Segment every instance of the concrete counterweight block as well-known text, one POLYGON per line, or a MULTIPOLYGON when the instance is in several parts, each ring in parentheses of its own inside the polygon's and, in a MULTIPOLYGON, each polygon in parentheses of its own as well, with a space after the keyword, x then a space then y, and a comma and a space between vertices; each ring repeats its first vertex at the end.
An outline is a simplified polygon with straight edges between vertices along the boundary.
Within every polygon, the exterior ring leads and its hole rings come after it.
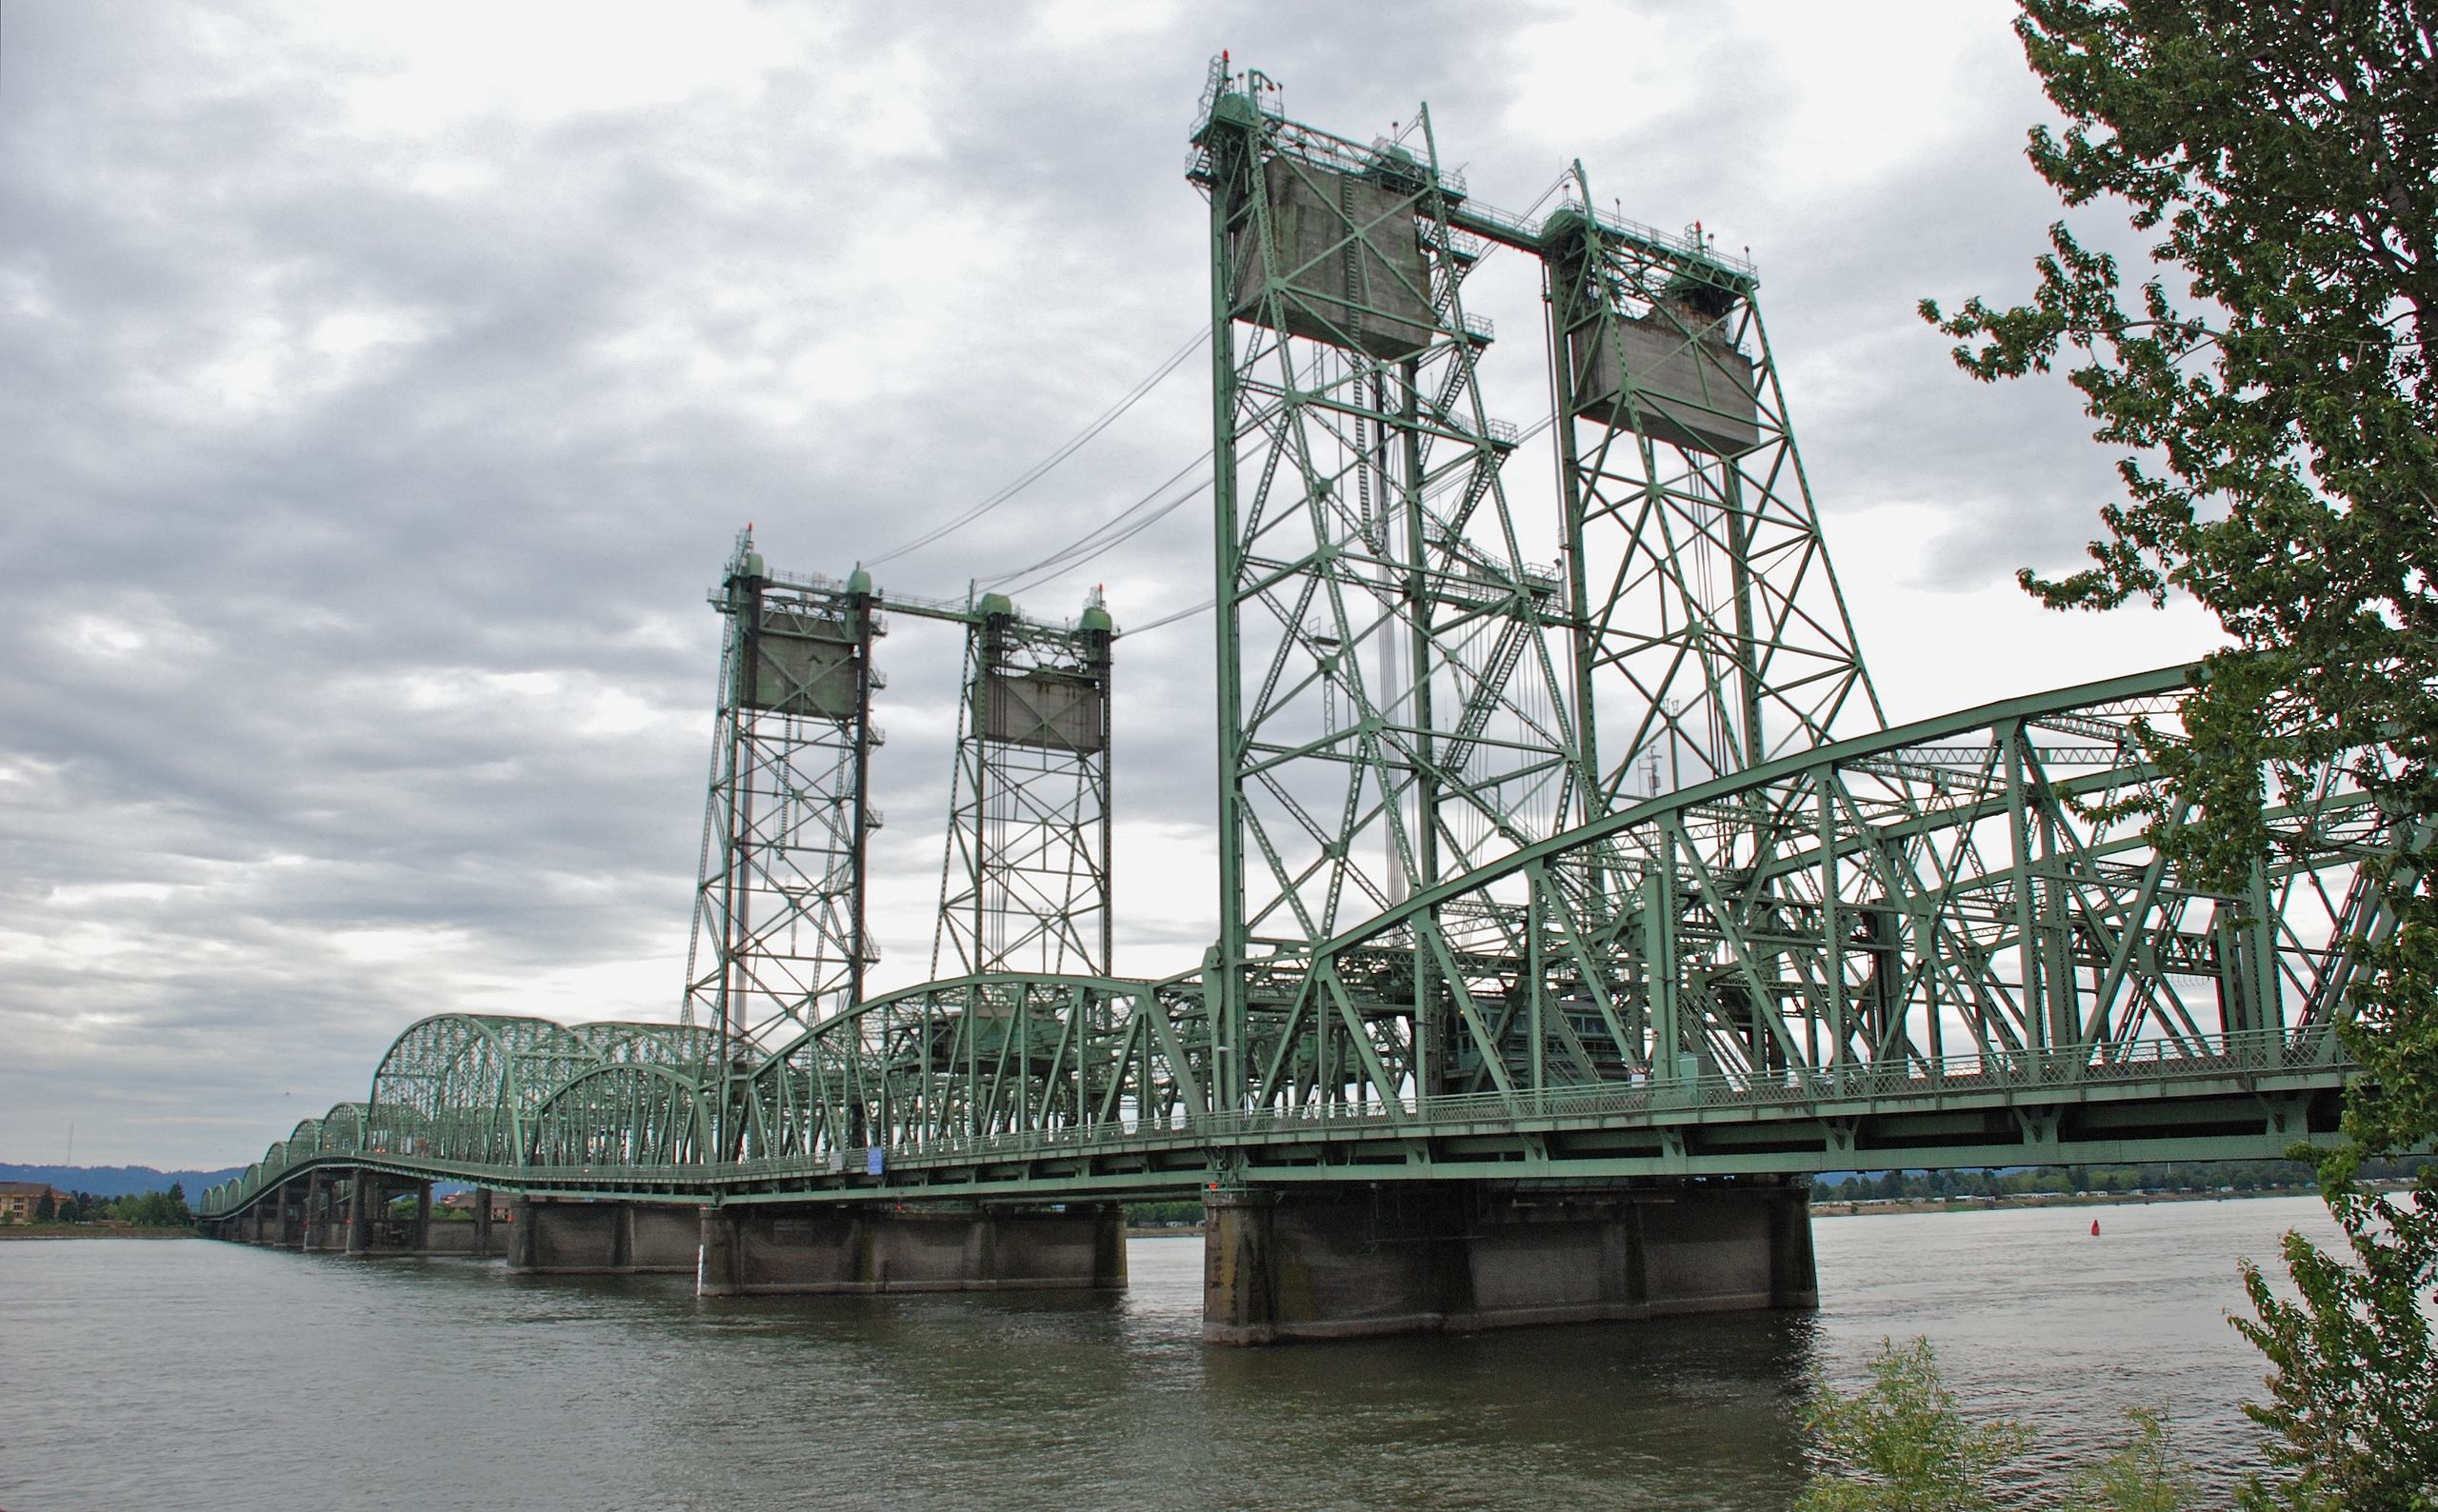
POLYGON ((1215 1190, 1207 1194, 1205 1340, 1219 1344, 1255 1345, 1288 1341, 1636 1319, 1673 1314, 1817 1305, 1807 1186, 1741 1181, 1570 1190, 1495 1191, 1463 1184, 1424 1183, 1215 1190))
POLYGON ((1114 1204, 1069 1204, 1050 1210, 1016 1210, 960 1205, 908 1209, 874 1205, 731 1206, 703 1210, 698 1291, 703 1295, 1112 1288, 1125 1285, 1124 1213, 1114 1204))

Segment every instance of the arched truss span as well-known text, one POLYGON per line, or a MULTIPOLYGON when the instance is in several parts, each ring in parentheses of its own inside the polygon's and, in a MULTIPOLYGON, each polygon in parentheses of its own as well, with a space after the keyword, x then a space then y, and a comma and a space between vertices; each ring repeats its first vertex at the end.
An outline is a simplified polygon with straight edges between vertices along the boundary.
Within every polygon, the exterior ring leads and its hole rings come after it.
POLYGON ((569 1029, 601 1062, 651 1064, 691 1073, 709 1062, 716 1064, 719 1047, 726 1044, 730 1049, 729 1059, 734 1059, 745 1043, 712 1025, 627 1022, 602 1022, 574 1025, 569 1029))
POLYGON ((545 1100, 570 1079, 600 1063, 582 1036, 564 1026, 538 1018, 444 1014, 422 1020, 403 1033, 384 1056, 374 1076, 366 1124, 366 1147, 372 1153, 454 1163, 503 1165, 520 1164, 529 1143, 530 1120, 545 1100))
POLYGON ((545 1099, 534 1114, 525 1163, 541 1167, 649 1167, 700 1164, 713 1148, 709 1106, 691 1069, 636 1060, 599 1064, 574 1077, 545 1099))
POLYGON ((2329 1055, 2352 960, 2343 942, 2385 930, 2363 863, 2410 844, 2355 780, 2371 752, 2307 773, 2270 810, 2273 851, 2237 893, 2205 890, 2148 841, 2149 820, 2184 821, 2143 743, 2175 740, 2187 669, 2173 668, 1988 706, 1815 749, 1636 806, 1427 891, 1295 959, 1278 958, 1268 993, 1256 983, 1248 1030, 1257 1106, 1409 1103, 1416 1095, 1505 1094, 1616 1083, 1789 1088, 1867 1066, 1884 1080, 1997 1065, 2056 1079, 2134 1059, 2259 1050, 2287 1060, 2329 1055))
POLYGON ((323 1116, 300 1121, 288 1138, 270 1144, 262 1160, 250 1164, 239 1178, 204 1190, 196 1205, 201 1212, 219 1213, 245 1203, 292 1166, 323 1155, 358 1152, 363 1146, 366 1105, 359 1103, 337 1104, 323 1116))
POLYGON ((1159 982, 1097 977, 986 975, 930 984, 873 1000, 822 1022, 773 1052, 729 1096, 738 1127, 729 1144, 746 1159, 800 1159, 878 1146, 902 1149, 1002 1133, 1171 1125, 1208 1110, 1213 1043, 1199 984, 1189 976, 1159 982))
POLYGON ((1818 748, 1675 792, 1529 845, 1308 947, 1249 963, 1241 1029, 1217 1023, 1199 973, 1164 980, 990 974, 925 985, 855 1005, 757 1055, 703 1028, 444 1014, 410 1026, 383 1057, 369 1101, 305 1123, 205 1207, 219 1214, 250 1201, 299 1162, 345 1149, 433 1167, 602 1167, 772 1163, 844 1170, 869 1148, 945 1157, 979 1139, 1043 1134, 1119 1137, 1193 1127, 1217 1144, 1245 1117, 1345 1113, 1401 1119, 1429 1102, 1455 1110, 1648 1086, 1670 1107, 1809 1098, 1866 1082, 1877 1097, 1969 1076, 2063 1085, 2175 1061, 2190 1067, 2340 1070, 2331 1026, 2347 1014, 2355 942, 2388 932, 2370 864, 2427 847, 2430 835, 2382 813, 2362 783, 2382 757, 2358 751, 2278 786, 2268 855, 2233 892, 2206 889, 2148 842, 2150 821, 2184 821, 2149 753, 2176 735, 2186 670, 2174 668, 2008 701, 1818 748), (1212 1102, 1229 1056, 1243 1064, 1244 1102, 1212 1102))

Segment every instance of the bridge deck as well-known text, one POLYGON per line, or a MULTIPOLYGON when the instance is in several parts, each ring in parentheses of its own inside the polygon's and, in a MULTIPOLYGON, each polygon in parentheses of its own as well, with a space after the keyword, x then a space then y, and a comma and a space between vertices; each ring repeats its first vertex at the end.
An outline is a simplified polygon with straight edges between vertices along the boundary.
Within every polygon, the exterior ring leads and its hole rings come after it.
POLYGON ((2167 1045, 2115 1064, 2077 1066, 2029 1053, 1897 1067, 1790 1071, 1782 1083, 1754 1087, 1716 1077, 1686 1085, 1613 1084, 1561 1090, 1437 1098, 1363 1111, 1341 1104, 939 1140, 909 1147, 711 1164, 639 1165, 562 1165, 439 1160, 377 1148, 318 1151, 259 1176, 243 1198, 206 1216, 230 1217, 310 1168, 367 1169, 536 1195, 703 1203, 835 1203, 961 1198, 1036 1202, 1201 1191, 1217 1169, 1239 1181, 1300 1183, 1464 1180, 1579 1184, 1661 1177, 1754 1175, 1877 1168, 2271 1158, 2333 1134, 2347 1065, 2323 1035, 2302 1044, 2275 1032, 2226 1037, 2200 1053, 2170 1054, 2167 1045))

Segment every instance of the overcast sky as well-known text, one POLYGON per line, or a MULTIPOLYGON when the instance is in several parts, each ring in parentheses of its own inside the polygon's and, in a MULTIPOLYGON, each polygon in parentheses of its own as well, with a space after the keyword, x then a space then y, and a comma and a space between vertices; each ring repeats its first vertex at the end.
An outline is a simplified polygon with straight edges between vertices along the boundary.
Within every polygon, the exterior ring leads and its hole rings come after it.
MULTIPOLYGON (((969 506, 1034 464, 1194 335, 1207 310, 1206 206, 1181 176, 1197 94, 1220 48, 1284 81, 1289 113, 1350 136, 1379 133, 1428 99, 1442 149, 1487 203, 1529 206, 1574 157, 1628 216, 1750 248, 1814 495, 1891 718, 2174 661, 2208 644, 2195 610, 2070 618, 2039 612, 2010 586, 2013 567, 2070 564, 2112 479, 2063 385, 1980 388, 1954 372, 1915 300, 2020 294, 2055 202, 2020 155, 2045 108, 1998 5, 1174 5, 178 7, 6 0, 0 18, 0 1161, 97 1163, 233 1164, 365 1084, 388 1042, 420 1015, 455 1008, 590 1018, 675 1016, 702 814, 719 626, 703 594, 748 520, 776 567, 841 574, 969 506)), ((1189 966, 1211 930, 1209 615, 1119 644, 1120 969, 1189 966)), ((1209 446, 1208 369, 1195 361, 1011 506, 878 572, 885 589, 953 597, 1135 502, 1209 446)), ((957 643, 903 619, 884 647, 880 984, 924 977, 940 867, 957 643)), ((1022 603, 1063 618, 1100 582, 1121 626, 1208 597, 1208 519, 1199 503, 1022 603)), ((1516 277, 1467 296, 1514 348, 1487 379, 1493 413, 1535 419, 1538 304, 1516 277)))

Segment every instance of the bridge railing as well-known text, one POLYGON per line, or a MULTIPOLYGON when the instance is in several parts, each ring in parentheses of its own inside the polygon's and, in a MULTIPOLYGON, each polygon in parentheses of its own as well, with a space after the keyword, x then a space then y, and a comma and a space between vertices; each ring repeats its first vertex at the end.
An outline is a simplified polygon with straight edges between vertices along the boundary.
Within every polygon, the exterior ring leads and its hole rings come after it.
MULTIPOLYGON (((1946 1095, 2058 1089, 2343 1068, 2348 1064, 2332 1034, 2318 1026, 2152 1040, 2094 1053, 2090 1047, 1991 1049, 1945 1057, 1850 1063, 1820 1068, 1793 1067, 1770 1073, 1719 1073, 1676 1081, 1609 1082, 1573 1087, 1438 1096, 1356 1105, 1340 1102, 1213 1113, 1181 1121, 1181 1132, 1204 1142, 1309 1129, 1320 1124, 1442 1126, 1584 1118, 1689 1114, 1722 1108, 1806 1107, 1825 1104, 1919 1100, 1946 1095)), ((1013 1132, 938 1142, 911 1150, 886 1152, 889 1158, 935 1160, 1122 1143, 1178 1131, 1178 1124, 1137 1127, 1129 1122, 1060 1130, 1013 1132)))
MULTIPOLYGON (((1148 1120, 1114 1120, 1062 1129, 1016 1131, 935 1140, 914 1146, 880 1150, 884 1168, 909 1161, 928 1165, 1118 1147, 1149 1140, 1204 1143, 1343 1127, 1438 1128, 1622 1116, 1667 1122, 1669 1116, 1719 1108, 1759 1109, 1935 1098, 1939 1096, 2147 1084, 2337 1069, 2348 1064, 2331 1035, 2315 1027, 2146 1041, 2095 1055, 2087 1045, 2058 1050, 2021 1048, 1785 1071, 1769 1080, 1747 1073, 1710 1075, 1673 1083, 1610 1083, 1545 1091, 1453 1095, 1355 1106, 1338 1103, 1148 1120)), ((868 1170, 873 1150, 855 1149, 818 1159, 783 1158, 722 1167, 748 1181, 868 1170)))
MULTIPOLYGON (((2345 1069, 2349 1064, 2325 1025, 2307 1027, 2154 1039, 2098 1049, 1994 1048, 1949 1056, 1713 1074, 1671 1082, 1641 1080, 1560 1088, 1415 1098, 1359 1106, 1341 1103, 1141 1119, 1125 1117, 1060 1129, 983 1134, 878 1151, 882 1172, 907 1163, 931 1165, 1121 1146, 1147 1142, 1205 1144, 1352 1127, 1432 1129, 1623 1117, 1654 1123, 1690 1122, 1709 1110, 1802 1109, 1824 1105, 1921 1101, 1980 1093, 2021 1093, 2345 1069)), ((817 1154, 721 1164, 637 1167, 451 1166, 460 1179, 542 1185, 592 1185, 622 1177, 643 1185, 678 1186, 832 1176, 869 1174, 874 1150, 844 1149, 817 1154)), ((285 1178, 295 1163, 272 1160, 251 1177, 208 1194, 206 1217, 230 1212, 285 1178)))

